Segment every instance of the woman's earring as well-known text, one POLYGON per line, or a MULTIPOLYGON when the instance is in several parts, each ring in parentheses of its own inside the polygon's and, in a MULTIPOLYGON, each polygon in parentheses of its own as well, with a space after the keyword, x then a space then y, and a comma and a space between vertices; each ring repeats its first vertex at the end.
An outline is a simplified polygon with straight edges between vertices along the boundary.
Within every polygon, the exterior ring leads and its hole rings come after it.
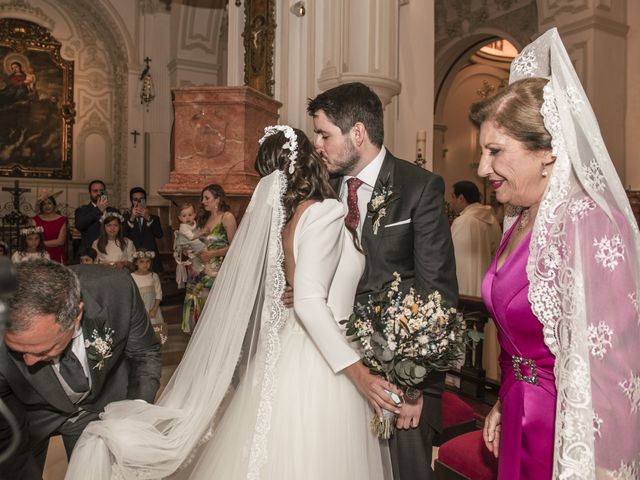
POLYGON ((547 165, 544 163, 542 163, 542 170, 541 175, 544 179, 545 178, 548 176, 547 165))

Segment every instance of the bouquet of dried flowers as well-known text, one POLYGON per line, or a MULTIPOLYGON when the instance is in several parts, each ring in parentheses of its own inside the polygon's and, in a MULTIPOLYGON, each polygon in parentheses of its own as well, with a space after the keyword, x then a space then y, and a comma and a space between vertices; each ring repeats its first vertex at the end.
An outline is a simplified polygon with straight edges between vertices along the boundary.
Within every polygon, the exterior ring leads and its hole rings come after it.
MULTIPOLYGON (((387 291, 371 297, 367 303, 363 305, 358 303, 349 319, 341 322, 346 328, 346 334, 359 342, 363 357, 363 362, 375 374, 385 377, 388 381, 401 387, 409 398, 419 395, 417 388, 432 370, 448 370, 464 352, 465 338, 465 324, 461 316, 456 315, 456 308, 448 308, 443 305, 441 294, 437 291, 432 292, 426 299, 421 298, 412 287, 406 294, 400 291, 401 276, 395 271, 394 280, 387 291)), ((393 432, 395 415, 385 410, 382 422, 375 414, 372 420, 372 430, 381 438, 390 438, 393 432)))

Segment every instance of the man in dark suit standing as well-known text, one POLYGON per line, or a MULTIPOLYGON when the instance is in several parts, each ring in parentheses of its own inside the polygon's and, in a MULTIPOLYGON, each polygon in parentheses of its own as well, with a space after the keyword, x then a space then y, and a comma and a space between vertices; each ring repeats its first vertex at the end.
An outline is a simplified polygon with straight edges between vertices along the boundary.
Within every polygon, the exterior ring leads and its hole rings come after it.
MULTIPOLYGON (((1 467, 2 477, 28 480, 41 478, 50 436, 61 434, 68 457, 88 422, 95 420, 108 403, 126 399, 138 399, 153 403, 159 386, 161 367, 159 345, 136 287, 129 274, 120 270, 88 265, 80 265, 69 268, 55 262, 33 261, 17 265, 17 290, 8 302, 9 325, 0 348, 0 397, 17 421, 19 429, 19 447, 1 467)), ((4 417, 0 417, 0 453, 6 449, 14 434, 4 417)))
POLYGON ((157 273, 161 273, 163 270, 156 241, 157 238, 162 238, 163 232, 159 217, 156 215, 151 214, 146 204, 147 194, 143 188, 139 187, 135 187, 130 190, 129 195, 131 203, 131 209, 123 215, 128 220, 123 226, 123 235, 132 240, 136 249, 143 248, 155 252, 155 256, 152 261, 152 270, 157 273))
POLYGON ((106 186, 104 182, 100 180, 94 180, 89 183, 88 189, 90 196, 90 202, 86 205, 81 206, 75 210, 75 219, 74 226, 81 232, 81 239, 80 248, 90 248, 92 244, 100 235, 100 220, 105 210, 114 211, 118 210, 109 206, 109 199, 106 193, 106 186))
MULTIPOLYGON (((316 150, 323 158, 334 180, 334 187, 348 210, 345 222, 356 232, 366 255, 366 267, 358 286, 356 301, 365 303, 371 293, 380 291, 394 279, 393 272, 398 272, 402 279, 401 290, 414 286, 423 296, 438 289, 447 305, 456 306, 458 297, 455 263, 450 232, 444 208, 444 183, 441 177, 395 157, 383 147, 384 130, 382 105, 377 95, 363 83, 349 83, 331 89, 310 100, 307 111, 313 118, 316 150)), ((416 398, 411 399, 405 394, 397 423, 398 429, 390 441, 394 478, 400 480, 435 478, 431 467, 432 441, 436 431, 441 430, 441 395, 444 388, 444 374, 437 372, 428 376, 416 398)), ((372 403, 376 400, 370 393, 375 387, 376 380, 363 376, 364 388, 359 387, 372 403)))

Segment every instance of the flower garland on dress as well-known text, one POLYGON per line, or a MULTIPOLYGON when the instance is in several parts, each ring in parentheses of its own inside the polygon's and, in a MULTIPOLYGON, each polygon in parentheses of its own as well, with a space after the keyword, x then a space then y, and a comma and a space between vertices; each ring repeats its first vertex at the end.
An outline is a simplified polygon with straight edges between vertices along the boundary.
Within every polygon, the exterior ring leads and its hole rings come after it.
POLYGON ((280 147, 284 150, 289 150, 290 152, 288 156, 290 161, 288 171, 291 176, 294 173, 298 151, 297 135, 291 126, 287 125, 276 125, 265 127, 263 137, 258 141, 261 146, 266 138, 279 132, 283 132, 287 140, 287 142, 280 147))
POLYGON ((24 236, 28 236, 32 234, 39 234, 43 233, 44 230, 42 226, 30 226, 32 227, 28 227, 21 229, 20 230, 20 235, 24 236))

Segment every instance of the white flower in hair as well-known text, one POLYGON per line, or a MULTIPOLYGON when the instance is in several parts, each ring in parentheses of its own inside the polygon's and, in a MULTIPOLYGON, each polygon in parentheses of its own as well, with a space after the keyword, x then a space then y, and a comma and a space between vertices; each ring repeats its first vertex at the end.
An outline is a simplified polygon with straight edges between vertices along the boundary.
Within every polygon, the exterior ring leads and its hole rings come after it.
POLYGON ((120 223, 124 223, 124 218, 120 213, 113 211, 105 211, 101 217, 100 220, 101 223, 104 223, 113 218, 117 218, 120 222, 120 223))
POLYGON ((289 174, 293 174, 295 170, 296 161, 298 154, 297 148, 298 150, 297 136, 291 126, 287 125, 276 125, 265 127, 263 137, 258 141, 261 146, 266 138, 279 132, 283 132, 287 140, 287 142, 280 147, 284 150, 289 150, 290 152, 288 156, 290 161, 288 170, 289 174))
POLYGON ((153 251, 143 251, 139 250, 134 253, 133 256, 134 259, 145 258, 154 259, 155 257, 155 252, 153 251))
POLYGON ((43 230, 44 231, 42 226, 30 226, 32 227, 28 227, 20 229, 20 233, 22 236, 26 236, 37 233, 43 233, 43 230))

